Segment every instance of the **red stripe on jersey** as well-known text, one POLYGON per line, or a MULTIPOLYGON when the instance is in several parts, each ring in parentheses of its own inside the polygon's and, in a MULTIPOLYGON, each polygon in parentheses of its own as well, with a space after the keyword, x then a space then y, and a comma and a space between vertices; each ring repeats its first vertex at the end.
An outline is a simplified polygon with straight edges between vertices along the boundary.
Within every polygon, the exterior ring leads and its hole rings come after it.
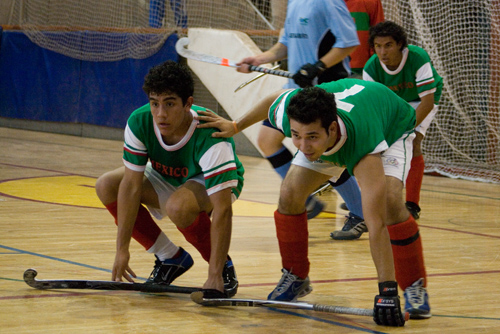
POLYGON ((126 147, 124 147, 124 150, 134 155, 141 156, 147 156, 147 153, 144 153, 133 151, 126 147))
POLYGON ((417 84, 417 87, 420 87, 434 82, 434 79, 431 79, 431 80, 423 82, 419 84, 417 84))
POLYGON ((212 174, 207 177, 205 177, 205 181, 206 180, 219 175, 229 171, 236 170, 236 167, 230 167, 232 168, 225 169, 216 173, 212 174))

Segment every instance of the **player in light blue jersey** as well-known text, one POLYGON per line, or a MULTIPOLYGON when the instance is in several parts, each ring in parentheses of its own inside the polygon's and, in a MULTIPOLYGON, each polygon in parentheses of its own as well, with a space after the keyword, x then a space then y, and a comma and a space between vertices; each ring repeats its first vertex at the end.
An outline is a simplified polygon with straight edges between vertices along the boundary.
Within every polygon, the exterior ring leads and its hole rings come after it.
MULTIPOLYGON (((248 65, 257 65, 273 62, 287 58, 288 70, 294 74, 284 88, 294 88, 310 86, 318 83, 329 82, 350 76, 349 56, 359 44, 356 27, 344 0, 289 0, 285 22, 284 32, 279 41, 268 50, 258 55, 244 58, 239 64, 238 71, 248 73, 248 65)), ((264 121, 258 136, 258 145, 268 160, 279 175, 284 178, 290 166, 293 155, 282 143, 285 137, 282 132, 273 127, 268 121, 264 121)), ((341 238, 344 239, 358 239, 367 228, 363 223, 360 193, 355 179, 346 171, 338 181, 332 184, 344 200, 349 208, 350 213, 346 220, 347 225, 358 228, 341 238)), ((325 205, 313 197, 309 197, 307 203, 309 219, 313 218, 321 212, 325 205)))

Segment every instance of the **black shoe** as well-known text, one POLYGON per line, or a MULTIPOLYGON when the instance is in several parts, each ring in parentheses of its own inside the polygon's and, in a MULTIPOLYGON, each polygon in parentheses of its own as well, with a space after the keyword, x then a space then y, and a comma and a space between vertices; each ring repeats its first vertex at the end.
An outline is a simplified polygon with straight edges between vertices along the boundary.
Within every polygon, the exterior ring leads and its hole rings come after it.
POLYGON ((168 259, 161 261, 157 258, 154 268, 149 277, 146 283, 151 283, 169 285, 178 277, 184 273, 191 268, 194 262, 190 254, 180 247, 181 253, 179 257, 172 259, 168 259))
POLYGON ((202 289, 203 297, 203 299, 217 299, 228 298, 227 293, 220 292, 219 290, 211 289, 202 289))
POLYGON ((408 201, 405 203, 406 207, 415 220, 418 220, 420 216, 421 208, 415 203, 408 201))
POLYGON ((226 294, 229 298, 234 296, 237 292, 238 286, 239 285, 235 271, 234 266, 230 257, 228 255, 228 260, 227 260, 223 269, 223 273, 224 289, 226 294))
POLYGON ((344 223, 342 230, 332 232, 330 235, 332 239, 337 240, 351 240, 358 239, 363 233, 368 231, 363 219, 354 215, 350 212, 344 223))
POLYGON ((314 218, 320 214, 323 210, 325 206, 325 204, 317 199, 316 197, 310 196, 306 202, 307 219, 309 220, 314 218))

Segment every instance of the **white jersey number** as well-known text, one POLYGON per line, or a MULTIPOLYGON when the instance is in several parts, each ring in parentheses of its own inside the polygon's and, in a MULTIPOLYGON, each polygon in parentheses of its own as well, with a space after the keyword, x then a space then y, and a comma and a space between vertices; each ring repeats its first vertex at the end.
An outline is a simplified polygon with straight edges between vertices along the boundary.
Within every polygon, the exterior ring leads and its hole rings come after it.
POLYGON ((342 101, 344 99, 350 96, 356 95, 358 93, 362 91, 365 87, 360 85, 355 84, 355 85, 339 93, 334 93, 337 106, 339 108, 347 112, 350 112, 355 105, 342 101))

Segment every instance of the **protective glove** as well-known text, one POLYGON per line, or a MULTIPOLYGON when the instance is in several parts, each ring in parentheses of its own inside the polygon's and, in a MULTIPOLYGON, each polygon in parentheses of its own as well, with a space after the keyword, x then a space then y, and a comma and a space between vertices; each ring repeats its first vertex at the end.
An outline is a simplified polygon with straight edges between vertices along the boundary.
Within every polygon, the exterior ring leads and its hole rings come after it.
POLYGON ((398 293, 397 282, 393 281, 379 282, 379 295, 376 296, 374 302, 373 319, 378 325, 391 326, 404 326, 405 322, 405 318, 401 311, 400 300, 398 293))
POLYGON ((297 73, 294 74, 292 78, 296 84, 302 88, 309 87, 313 86, 313 80, 324 71, 326 70, 326 65, 320 60, 314 64, 309 63, 302 66, 297 73))

